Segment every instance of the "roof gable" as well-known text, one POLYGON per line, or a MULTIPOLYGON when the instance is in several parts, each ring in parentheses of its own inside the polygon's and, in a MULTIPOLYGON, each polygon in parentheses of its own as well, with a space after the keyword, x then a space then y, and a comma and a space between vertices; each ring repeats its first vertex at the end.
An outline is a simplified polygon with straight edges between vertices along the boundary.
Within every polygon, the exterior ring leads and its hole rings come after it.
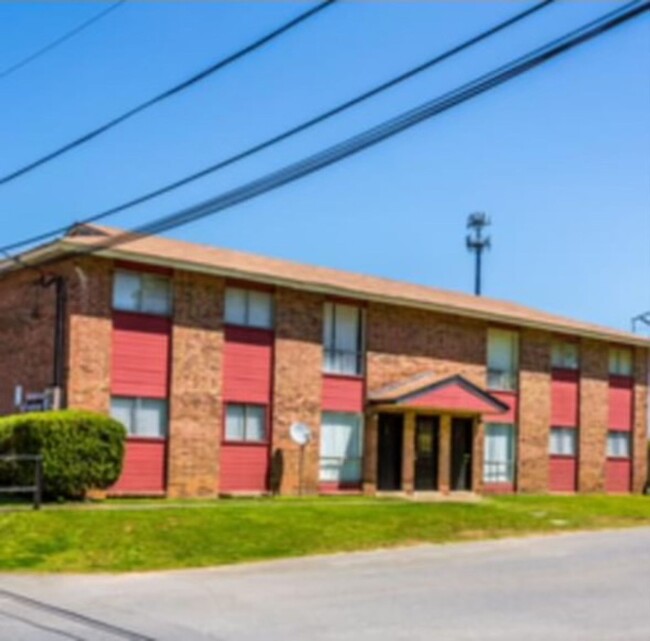
POLYGON ((505 412, 509 409, 507 404, 459 375, 448 377, 432 382, 430 375, 425 374, 379 390, 370 395, 371 401, 378 403, 387 403, 404 406, 481 414, 500 414, 505 412))

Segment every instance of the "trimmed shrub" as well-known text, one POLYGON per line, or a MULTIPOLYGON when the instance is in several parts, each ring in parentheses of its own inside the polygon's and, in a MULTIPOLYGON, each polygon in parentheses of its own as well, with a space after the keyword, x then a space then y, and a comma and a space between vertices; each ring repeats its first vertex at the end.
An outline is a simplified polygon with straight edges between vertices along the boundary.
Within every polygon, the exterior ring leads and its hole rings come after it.
MULTIPOLYGON (((105 415, 75 410, 26 413, 0 418, 0 454, 40 454, 43 458, 43 485, 44 497, 52 499, 67 498, 76 499, 83 498, 90 489, 105 489, 115 483, 121 473, 126 430, 119 422, 105 415)), ((22 485, 32 485, 34 476, 34 468, 32 462, 10 464, 4 463, 0 475, 0 482, 22 485)))

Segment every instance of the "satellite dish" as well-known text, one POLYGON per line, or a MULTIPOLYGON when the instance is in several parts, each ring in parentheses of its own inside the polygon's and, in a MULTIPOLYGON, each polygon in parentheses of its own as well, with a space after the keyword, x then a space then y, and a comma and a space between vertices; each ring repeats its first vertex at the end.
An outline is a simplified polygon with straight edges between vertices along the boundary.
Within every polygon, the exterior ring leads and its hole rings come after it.
POLYGON ((297 422, 292 424, 290 428, 290 436, 294 442, 301 446, 306 446, 311 440, 312 436, 310 427, 306 424, 297 422))

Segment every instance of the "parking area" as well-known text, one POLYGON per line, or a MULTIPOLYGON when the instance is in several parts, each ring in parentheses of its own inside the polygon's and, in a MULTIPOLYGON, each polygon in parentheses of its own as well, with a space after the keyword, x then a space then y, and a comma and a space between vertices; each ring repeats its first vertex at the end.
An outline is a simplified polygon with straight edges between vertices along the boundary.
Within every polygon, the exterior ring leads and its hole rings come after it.
POLYGON ((0 638, 15 641, 95 640, 168 641, 237 641, 303 639, 310 641, 355 640, 521 641, 647 641, 650 635, 650 528, 634 529, 402 549, 235 566, 215 569, 120 575, 1 575, 0 580, 0 638))

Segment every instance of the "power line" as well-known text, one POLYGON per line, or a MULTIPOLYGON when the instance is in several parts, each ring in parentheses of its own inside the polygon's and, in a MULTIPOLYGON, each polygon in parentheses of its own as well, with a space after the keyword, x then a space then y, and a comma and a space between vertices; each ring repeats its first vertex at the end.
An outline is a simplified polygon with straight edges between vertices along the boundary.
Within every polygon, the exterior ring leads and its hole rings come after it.
POLYGON ((108 7, 42 47, 24 58, 0 71, 0 80, 5 78, 23 68, 74 37, 98 22, 109 14, 123 5, 127 0, 119 0, 108 7))
POLYGON ((261 37, 250 44, 174 86, 151 98, 100 126, 47 154, 5 175, 0 178, 0 186, 8 183, 18 178, 72 150, 85 144, 91 140, 147 109, 185 90, 252 52, 266 45, 288 31, 314 16, 339 0, 324 0, 322 2, 261 37))
MULTIPOLYGON (((87 247, 71 250, 71 255, 90 254, 186 224, 236 205, 295 181, 362 151, 422 122, 476 97, 553 59, 639 16, 650 8, 649 0, 635 0, 586 24, 507 64, 435 99, 428 101, 385 122, 302 160, 191 207, 157 219, 126 232, 87 247)), ((32 267, 51 263, 50 259, 28 264, 32 267)), ((10 271, 10 267, 0 274, 10 271)))
MULTIPOLYGON (((557 1, 555 0, 544 0, 500 23, 404 72, 330 109, 283 132, 254 145, 227 158, 171 183, 81 220, 76 224, 87 224, 99 221, 170 192, 208 175, 214 173, 273 146, 357 105, 423 72, 513 25, 557 1)), ((5 253, 20 247, 38 242, 67 231, 71 225, 67 225, 0 247, 0 251, 5 253)))

